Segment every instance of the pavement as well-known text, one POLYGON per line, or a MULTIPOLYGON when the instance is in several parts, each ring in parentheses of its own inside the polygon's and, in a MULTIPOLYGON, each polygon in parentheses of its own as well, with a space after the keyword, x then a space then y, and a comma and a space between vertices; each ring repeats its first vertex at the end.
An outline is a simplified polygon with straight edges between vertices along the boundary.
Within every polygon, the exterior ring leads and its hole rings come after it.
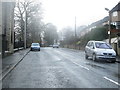
MULTIPOLYGON (((84 56, 86 56, 85 55, 84 51, 78 50, 74 50, 62 48, 49 48, 43 47, 45 48, 41 48, 41 51, 30 51, 29 53, 25 54, 25 57, 21 59, 23 59, 16 68, 12 70, 3 80, 3 88, 118 88, 120 85, 118 78, 119 79, 120 79, 120 75, 118 71, 118 67, 119 65, 117 62, 115 63, 97 62, 96 60, 95 62, 92 60, 86 60, 84 56)), ((15 54, 16 56, 16 53, 20 56, 19 52, 16 52, 15 54)), ((24 51, 27 52, 27 50, 24 51)), ((23 52, 22 50, 21 53, 23 52)))
POLYGON ((116 62, 120 63, 120 56, 117 56, 116 62))
MULTIPOLYGON (((30 50, 31 49, 27 49, 23 50, 21 49, 19 50, 15 50, 15 53, 12 54, 7 56, 2 59, 2 78, 0 80, 2 80, 14 67, 25 57, 30 50)), ((0 73, 0 75, 1 75, 1 74, 0 73)))

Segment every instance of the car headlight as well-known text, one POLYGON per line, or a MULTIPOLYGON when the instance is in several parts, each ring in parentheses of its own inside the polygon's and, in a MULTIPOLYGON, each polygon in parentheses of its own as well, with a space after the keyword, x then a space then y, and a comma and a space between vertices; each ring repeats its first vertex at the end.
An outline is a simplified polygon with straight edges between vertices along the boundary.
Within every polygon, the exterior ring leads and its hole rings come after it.
POLYGON ((112 53, 113 56, 116 56, 116 53, 112 53))

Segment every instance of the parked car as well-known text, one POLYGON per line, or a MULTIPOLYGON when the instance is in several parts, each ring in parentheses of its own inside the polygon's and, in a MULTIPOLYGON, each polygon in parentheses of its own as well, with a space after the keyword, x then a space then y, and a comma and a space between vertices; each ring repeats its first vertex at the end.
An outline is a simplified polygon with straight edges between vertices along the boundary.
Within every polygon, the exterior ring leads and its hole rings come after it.
POLYGON ((88 57, 92 57, 92 58, 94 61, 99 59, 100 60, 109 60, 111 62, 115 62, 116 60, 116 53, 108 43, 101 41, 89 41, 86 46, 85 49, 85 58, 88 59, 88 57))
POLYGON ((59 45, 57 44, 53 44, 53 48, 59 48, 59 45))
POLYGON ((40 44, 38 43, 32 43, 31 46, 31 51, 36 50, 40 51, 40 44))
POLYGON ((49 47, 53 47, 53 45, 49 45, 49 47))

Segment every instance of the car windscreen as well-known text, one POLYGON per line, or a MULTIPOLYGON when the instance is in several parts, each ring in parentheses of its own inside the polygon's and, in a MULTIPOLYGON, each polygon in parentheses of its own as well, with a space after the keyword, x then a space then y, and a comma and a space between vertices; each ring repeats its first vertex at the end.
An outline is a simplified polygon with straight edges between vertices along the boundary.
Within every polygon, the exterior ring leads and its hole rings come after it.
POLYGON ((39 43, 32 43, 32 46, 39 46, 39 43))
POLYGON ((95 44, 96 48, 108 49, 112 49, 112 48, 109 44, 105 43, 101 43, 97 42, 95 44))
POLYGON ((59 46, 56 44, 54 44, 54 46, 59 46))

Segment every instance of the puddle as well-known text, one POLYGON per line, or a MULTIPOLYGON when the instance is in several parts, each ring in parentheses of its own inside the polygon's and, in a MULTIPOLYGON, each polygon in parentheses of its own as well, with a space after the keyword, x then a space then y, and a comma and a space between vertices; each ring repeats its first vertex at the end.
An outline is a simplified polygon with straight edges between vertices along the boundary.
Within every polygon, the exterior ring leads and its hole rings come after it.
POLYGON ((92 67, 97 68, 105 69, 105 67, 99 66, 94 64, 88 63, 85 64, 88 65, 92 67))
POLYGON ((56 59, 56 62, 63 62, 63 60, 61 59, 56 59))

